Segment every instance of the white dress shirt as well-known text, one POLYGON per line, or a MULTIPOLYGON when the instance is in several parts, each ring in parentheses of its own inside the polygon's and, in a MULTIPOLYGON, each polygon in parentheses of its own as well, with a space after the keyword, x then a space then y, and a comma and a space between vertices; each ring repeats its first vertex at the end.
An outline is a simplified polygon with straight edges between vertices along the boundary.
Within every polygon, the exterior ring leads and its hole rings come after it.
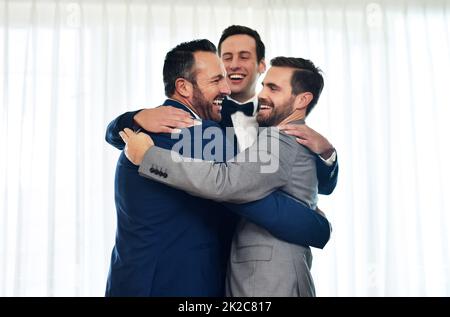
POLYGON ((238 111, 231 115, 231 118, 237 139, 239 147, 240 153, 249 147, 256 141, 258 133, 258 124, 256 120, 257 106, 258 102, 256 94, 255 96, 245 102, 239 102, 229 97, 228 98, 238 104, 244 104, 250 102, 254 102, 254 110, 252 116, 247 116, 242 111, 238 111))

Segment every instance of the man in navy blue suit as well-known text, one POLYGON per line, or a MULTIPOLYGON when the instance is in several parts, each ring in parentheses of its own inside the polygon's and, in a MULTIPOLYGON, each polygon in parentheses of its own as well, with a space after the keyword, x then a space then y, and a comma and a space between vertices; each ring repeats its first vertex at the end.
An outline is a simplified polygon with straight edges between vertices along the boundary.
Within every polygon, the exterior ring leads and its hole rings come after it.
MULTIPOLYGON (((149 180, 138 175, 137 168, 122 153, 117 164, 115 186, 115 196, 117 212, 117 226, 116 241, 111 258, 111 263, 106 292, 106 296, 223 296, 227 261, 229 256, 231 239, 237 218, 220 204, 191 196, 183 192, 149 180)), ((203 131, 212 128, 221 129, 217 122, 221 120, 221 103, 230 90, 225 78, 226 73, 213 44, 205 39, 181 44, 166 54, 163 73, 166 94, 169 98, 163 105, 187 111, 192 118, 203 119, 200 125, 192 127, 187 130, 201 137, 188 140, 192 150, 180 149, 180 154, 205 159, 213 159, 204 150, 210 139, 203 138, 203 131), (196 151, 199 145, 202 150, 196 151)), ((294 243, 322 248, 329 239, 330 230, 328 221, 316 212, 307 208, 279 192, 275 192, 260 201, 230 207, 232 211, 267 229, 278 238, 294 243)), ((132 128, 135 113, 131 112, 112 122, 108 127, 107 140, 111 142, 122 128, 118 122, 132 128)), ((171 149, 179 140, 166 133, 157 134, 147 131, 158 146, 171 149)), ((224 150, 222 161, 234 156, 234 150, 224 150)), ((223 149, 230 149, 227 139, 223 138, 223 149)), ((164 177, 165 171, 154 171, 164 177)), ((114 143, 123 150, 123 144, 114 143)))
MULTIPOLYGON (((226 263, 228 258, 230 241, 236 219, 234 215, 224 211, 211 201, 195 198, 185 193, 157 183, 149 181, 138 175, 138 168, 129 161, 122 152, 117 164, 115 180, 115 197, 117 212, 117 225, 116 240, 112 255, 106 291, 106 296, 223 296, 226 263)), ((220 120, 220 102, 230 91, 225 79, 225 71, 217 55, 215 46, 207 40, 199 40, 178 45, 166 55, 163 72, 166 95, 170 98, 163 104, 189 111, 193 117, 204 118, 203 124, 192 129, 205 129, 218 124, 211 120, 220 120)), ((172 139, 170 134, 151 134, 160 147, 171 149, 178 140, 172 139)), ((199 142, 204 145, 200 138, 199 142)))

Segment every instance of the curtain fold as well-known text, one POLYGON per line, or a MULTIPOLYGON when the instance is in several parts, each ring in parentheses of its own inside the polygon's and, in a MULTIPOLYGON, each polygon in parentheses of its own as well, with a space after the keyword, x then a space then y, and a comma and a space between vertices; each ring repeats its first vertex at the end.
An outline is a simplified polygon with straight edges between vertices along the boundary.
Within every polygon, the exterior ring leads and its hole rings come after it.
POLYGON ((307 120, 309 125, 326 136, 338 150, 340 174, 337 190, 329 197, 320 196, 319 205, 333 224, 332 238, 324 250, 314 250, 313 274, 318 296, 450 296, 450 202, 449 170, 446 165, 450 152, 448 145, 450 108, 448 85, 450 81, 450 0, 367 1, 363 0, 219 0, 215 1, 149 0, 0 0, 0 132, 4 143, 0 157, 0 296, 103 296, 111 252, 115 237, 114 172, 119 152, 104 142, 106 125, 116 116, 128 110, 158 106, 164 99, 162 69, 165 53, 178 43, 196 38, 208 38, 216 44, 223 29, 232 24, 246 25, 257 30, 265 43, 267 60, 279 55, 309 58, 324 71, 325 87, 318 105, 307 120))

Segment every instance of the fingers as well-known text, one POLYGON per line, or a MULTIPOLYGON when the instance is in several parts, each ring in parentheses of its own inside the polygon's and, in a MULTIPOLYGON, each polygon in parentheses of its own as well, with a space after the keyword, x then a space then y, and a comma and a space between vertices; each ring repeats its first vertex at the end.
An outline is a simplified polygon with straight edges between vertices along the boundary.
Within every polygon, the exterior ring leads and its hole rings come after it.
POLYGON ((123 129, 125 130, 119 132, 119 134, 123 141, 127 144, 129 143, 130 139, 131 138, 135 135, 137 134, 132 130, 128 128, 123 129))
POLYGON ((309 140, 300 138, 296 138, 296 141, 300 144, 305 145, 303 146, 309 147, 310 145, 310 144, 309 140))
POLYGON ((281 124, 278 126, 280 130, 294 129, 292 128, 295 127, 294 125, 290 124, 281 124))
POLYGON ((200 125, 201 123, 202 122, 198 120, 191 117, 193 116, 189 113, 180 109, 176 109, 175 107, 176 110, 170 118, 170 119, 175 120, 182 122, 183 122, 192 126, 195 125, 200 125))
POLYGON ((184 120, 182 121, 174 119, 166 119, 165 121, 164 119, 163 125, 174 128, 181 128, 188 127, 193 125, 193 120, 184 120))
POLYGON ((181 133, 181 129, 175 128, 171 128, 166 126, 162 126, 160 129, 160 132, 163 133, 170 133, 168 134, 174 133, 176 134, 181 133))
POLYGON ((195 125, 200 125, 201 123, 202 122, 196 119, 192 118, 190 114, 186 115, 188 116, 184 115, 176 115, 173 117, 168 119, 179 121, 190 125, 192 126, 195 125))
POLYGON ((184 118, 190 118, 191 116, 192 115, 188 112, 178 108, 172 107, 174 106, 169 106, 169 114, 176 116, 178 116, 184 118))
POLYGON ((182 121, 193 121, 193 120, 189 114, 185 115, 186 114, 175 113, 177 114, 169 114, 171 115, 167 116, 167 119, 182 121))
POLYGON ((180 128, 178 129, 193 127, 191 126, 201 125, 201 121, 191 118, 178 120, 173 119, 169 118, 171 119, 165 119, 162 123, 163 126, 171 128, 180 128))
POLYGON ((306 132, 297 130, 298 129, 294 129, 292 130, 283 130, 286 134, 294 136, 298 138, 306 139, 308 138, 308 134, 306 132))
POLYGON ((193 118, 189 117, 185 118, 187 117, 177 117, 172 119, 175 121, 176 121, 189 125, 194 125, 195 121, 193 118))
POLYGON ((165 132, 168 131, 166 127, 171 128, 179 128, 179 129, 191 127, 197 124, 196 120, 192 118, 190 113, 186 111, 170 106, 166 107, 163 107, 165 111, 165 117, 161 120, 160 124, 165 128, 163 130, 161 127, 161 132, 165 132))
POLYGON ((119 134, 123 141, 127 144, 129 140, 129 138, 126 134, 125 132, 121 131, 120 130, 119 134))
POLYGON ((128 138, 132 136, 134 133, 135 132, 128 128, 125 128, 123 131, 126 135, 128 138))
POLYGON ((285 132, 286 134, 293 135, 300 137, 307 137, 309 134, 308 126, 307 128, 305 125, 291 124, 285 124, 279 126, 279 129, 285 132))

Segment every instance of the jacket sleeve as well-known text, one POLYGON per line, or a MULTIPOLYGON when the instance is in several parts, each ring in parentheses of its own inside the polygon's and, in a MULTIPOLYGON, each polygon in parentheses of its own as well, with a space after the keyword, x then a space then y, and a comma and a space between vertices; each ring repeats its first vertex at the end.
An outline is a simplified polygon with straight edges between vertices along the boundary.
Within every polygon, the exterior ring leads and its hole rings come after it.
POLYGON ((277 238, 292 243, 304 246, 309 246, 319 248, 323 248, 329 240, 331 233, 331 226, 327 219, 315 211, 310 209, 300 202, 280 190, 278 190, 260 200, 243 204, 237 204, 225 203, 226 207, 235 213, 264 228, 277 238))
POLYGON ((123 151, 125 144, 121 138, 119 132, 126 128, 134 129, 136 127, 134 123, 134 117, 140 110, 136 110, 138 111, 127 112, 121 115, 110 122, 107 128, 105 138, 106 142, 118 149, 123 151))
POLYGON ((318 190, 319 194, 326 195, 331 194, 334 190, 337 184, 338 175, 339 169, 337 157, 335 162, 330 166, 326 165, 320 157, 316 155, 316 162, 318 185, 318 190))
POLYGON ((221 163, 210 161, 196 160, 198 161, 186 160, 174 151, 170 151, 156 147, 151 148, 145 155, 139 170, 140 175, 182 190, 196 196, 217 201, 224 201, 236 203, 243 203, 261 199, 285 184, 290 180, 292 167, 295 160, 298 147, 295 139, 274 129, 266 129, 267 133, 261 132, 256 143, 245 151, 240 153, 231 161, 221 163))

